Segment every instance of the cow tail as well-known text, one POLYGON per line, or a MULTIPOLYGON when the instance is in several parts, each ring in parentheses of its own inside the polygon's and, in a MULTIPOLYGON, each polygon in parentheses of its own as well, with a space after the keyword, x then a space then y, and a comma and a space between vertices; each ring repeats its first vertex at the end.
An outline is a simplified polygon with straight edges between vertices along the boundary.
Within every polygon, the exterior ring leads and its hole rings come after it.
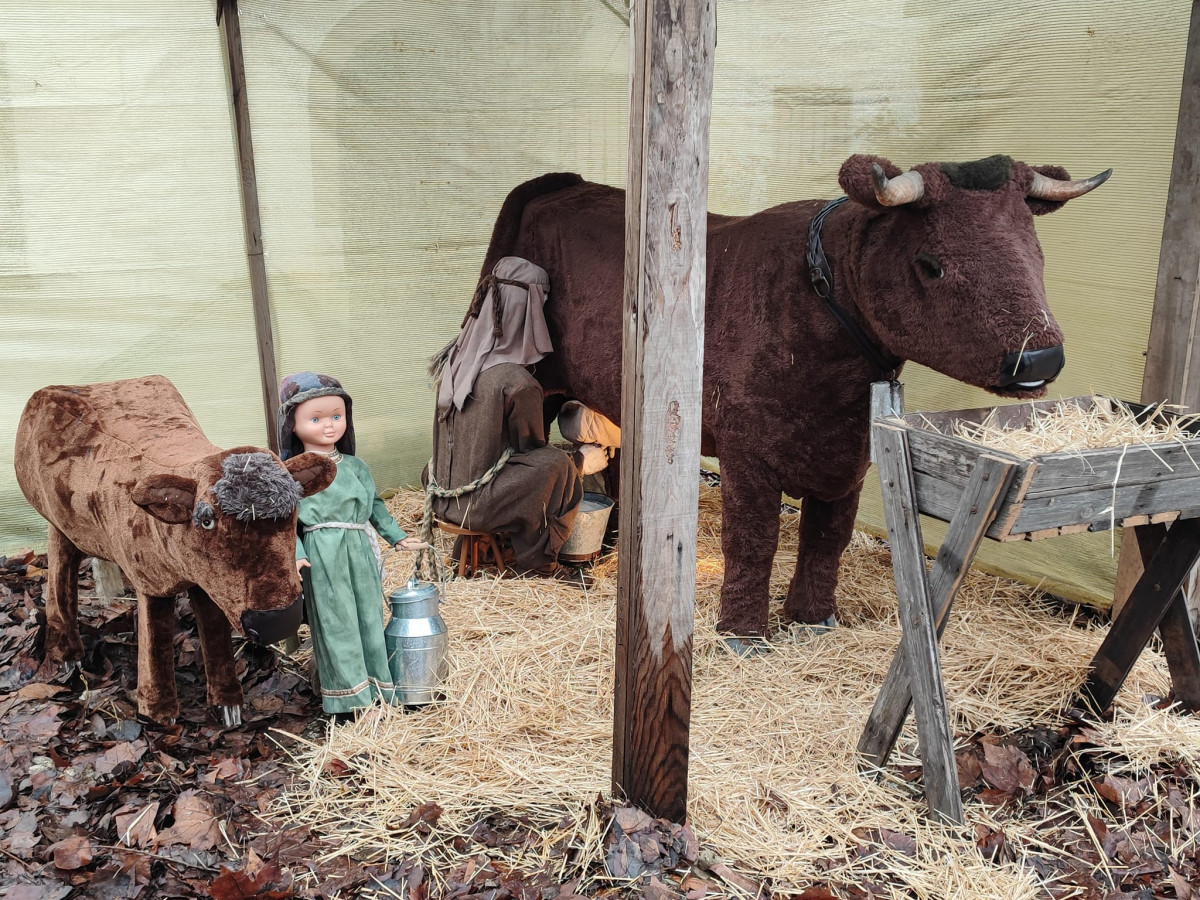
POLYGON ((506 256, 511 255, 519 237, 525 206, 536 197, 568 188, 582 183, 583 179, 576 173, 550 173, 520 184, 509 193, 503 203, 496 221, 482 268, 481 277, 490 274, 498 261, 506 256))

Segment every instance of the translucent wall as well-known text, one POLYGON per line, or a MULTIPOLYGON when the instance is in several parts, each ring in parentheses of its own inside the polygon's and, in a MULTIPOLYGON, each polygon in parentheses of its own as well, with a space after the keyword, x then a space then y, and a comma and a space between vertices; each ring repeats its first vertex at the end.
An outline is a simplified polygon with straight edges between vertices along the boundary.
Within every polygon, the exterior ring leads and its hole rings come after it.
MULTIPOLYGON (((240 1, 278 371, 318 368, 340 376, 355 396, 359 448, 384 488, 416 483, 429 451, 433 401, 424 367, 428 356, 454 335, 472 290, 499 203, 512 185, 546 171, 567 170, 619 186, 624 180, 629 52, 627 18, 621 0, 474 0, 458 3, 411 0, 240 1)), ((786 0, 724 0, 719 5, 712 123, 710 205, 716 212, 748 213, 785 200, 837 196, 837 167, 853 152, 881 153, 903 167, 931 160, 967 160, 1000 153, 1089 175, 1112 165, 1117 173, 1103 189, 1038 222, 1051 304, 1067 335, 1068 366, 1055 391, 1138 398, 1170 165, 1188 16, 1187 3, 989 2, 951 4, 920 0, 800 4, 786 0)), ((0 402, 0 460, 11 460, 12 433, 23 402, 36 387, 160 372, 174 379, 213 440, 222 445, 265 442, 222 42, 212 3, 9 0, 0 39, 0 402)), ((1033 579, 1050 570, 1055 588, 1096 597, 1108 592, 1113 568, 1105 535, 1002 550, 988 543, 984 561, 1033 579)), ((905 372, 910 410, 990 405, 992 397, 911 365, 905 372)), ((43 540, 6 463, 0 467, 0 550, 43 540)), ((863 524, 882 524, 873 475, 863 502, 863 524)))
POLYGON ((0 35, 0 385, 0 554, 19 545, 45 546, 45 526, 20 495, 13 471, 13 438, 24 401, 40 386, 103 381, 158 372, 174 381, 212 440, 228 445, 265 441, 233 139, 222 51, 211 8, 201 4, 56 0, 55 4, 6 2, 0 35))

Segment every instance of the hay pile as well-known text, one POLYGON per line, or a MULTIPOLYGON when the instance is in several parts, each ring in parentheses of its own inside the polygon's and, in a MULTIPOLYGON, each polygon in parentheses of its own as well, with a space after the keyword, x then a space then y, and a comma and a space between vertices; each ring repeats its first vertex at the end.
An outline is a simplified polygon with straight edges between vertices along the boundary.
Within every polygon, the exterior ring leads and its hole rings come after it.
POLYGON ((1117 400, 1084 405, 1076 400, 1064 400, 1051 407, 1041 408, 1030 404, 1030 419, 1021 428, 1005 427, 999 424, 996 408, 980 423, 961 420, 955 422, 951 433, 972 442, 1027 458, 1041 454, 1167 442, 1181 442, 1195 437, 1186 430, 1195 425, 1198 415, 1168 417, 1166 404, 1160 403, 1140 419, 1128 406, 1117 400))
MULTIPOLYGON (((442 613, 450 630, 453 659, 445 703, 411 714, 382 708, 295 752, 299 773, 283 812, 335 838, 339 852, 370 860, 424 852, 433 878, 479 848, 454 849, 475 821, 498 811, 528 816, 546 836, 541 850, 519 844, 510 865, 585 876, 580 891, 595 889, 603 875, 603 833, 592 803, 610 787, 615 558, 597 564, 595 585, 586 591, 549 581, 482 578, 449 583, 442 613), (428 801, 445 808, 430 834, 411 826, 410 813, 428 801), (553 854, 565 842, 575 853, 553 854)), ((889 552, 872 538, 856 535, 842 562, 838 615, 844 627, 815 638, 776 622, 770 654, 744 659, 729 654, 713 635, 722 570, 718 489, 701 485, 688 814, 704 852, 784 893, 819 883, 869 881, 885 873, 885 894, 948 898, 1045 896, 1030 869, 984 861, 972 843, 927 822, 920 787, 896 777, 897 765, 918 763, 911 722, 882 782, 860 776, 854 747, 899 639, 889 552), (918 850, 912 855, 886 847, 861 855, 863 829, 884 829, 915 837, 918 850)), ((956 735, 1051 722, 1081 679, 1102 633, 1066 620, 1022 586, 972 572, 966 581, 944 640, 945 679, 956 735)), ((1147 652, 1118 697, 1115 723, 1096 726, 1137 767, 1165 757, 1200 763, 1200 721, 1149 711, 1142 694, 1164 695, 1169 685, 1164 661, 1147 652)), ((1016 852, 1050 853, 1027 822, 976 801, 966 804, 969 823, 1003 828, 1016 852)), ((796 521, 788 517, 772 578, 773 596, 785 593, 796 555, 796 521)), ((420 518, 420 495, 403 492, 389 503, 406 529, 420 518)), ((1074 814, 1081 820, 1102 801, 1082 788, 1074 814)))

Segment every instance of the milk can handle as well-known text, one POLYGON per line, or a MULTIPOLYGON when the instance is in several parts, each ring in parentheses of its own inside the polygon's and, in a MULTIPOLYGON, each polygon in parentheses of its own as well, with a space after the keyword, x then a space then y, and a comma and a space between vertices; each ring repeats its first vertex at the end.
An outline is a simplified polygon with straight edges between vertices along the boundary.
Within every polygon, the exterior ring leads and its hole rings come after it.
MULTIPOLYGON (((427 559, 434 580, 443 585, 447 582, 447 571, 436 549, 432 546, 416 551, 412 569, 406 581, 408 585, 412 586, 418 583, 422 560, 427 559)), ((395 547, 389 547, 384 550, 380 560, 381 583, 386 574, 386 563, 391 555, 396 552, 395 547)))

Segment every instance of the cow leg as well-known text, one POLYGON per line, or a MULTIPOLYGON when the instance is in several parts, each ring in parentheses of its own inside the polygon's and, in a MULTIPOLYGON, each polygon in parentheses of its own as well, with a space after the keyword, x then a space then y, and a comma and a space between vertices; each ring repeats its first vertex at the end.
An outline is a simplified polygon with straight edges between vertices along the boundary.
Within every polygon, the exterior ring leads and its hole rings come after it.
POLYGON ((139 714, 150 721, 166 724, 174 721, 179 712, 175 675, 174 640, 176 626, 174 597, 151 597, 138 590, 137 594, 138 612, 138 684, 137 693, 139 714))
POLYGON ((859 498, 857 491, 848 496, 828 502, 811 497, 804 498, 801 511, 800 536, 796 567, 784 607, 784 614, 792 621, 809 624, 822 623, 837 612, 835 595, 840 557, 851 539, 859 498))
POLYGON ((722 548, 725 565, 725 574, 721 592, 720 615, 716 628, 719 632, 741 636, 766 636, 769 605, 769 581, 778 541, 781 492, 764 486, 765 480, 759 475, 738 466, 735 461, 723 457, 721 470, 722 526, 722 548))
POLYGON ((196 620, 206 677, 208 705, 213 708, 219 721, 227 727, 236 727, 242 723, 241 712, 243 693, 237 674, 232 645, 232 629, 227 618, 202 588, 192 587, 188 592, 196 620))
POLYGON ((46 599, 46 658, 53 662, 67 664, 63 667, 70 670, 77 669, 83 653, 78 616, 78 576, 83 554, 60 530, 50 524, 48 532, 46 599))

